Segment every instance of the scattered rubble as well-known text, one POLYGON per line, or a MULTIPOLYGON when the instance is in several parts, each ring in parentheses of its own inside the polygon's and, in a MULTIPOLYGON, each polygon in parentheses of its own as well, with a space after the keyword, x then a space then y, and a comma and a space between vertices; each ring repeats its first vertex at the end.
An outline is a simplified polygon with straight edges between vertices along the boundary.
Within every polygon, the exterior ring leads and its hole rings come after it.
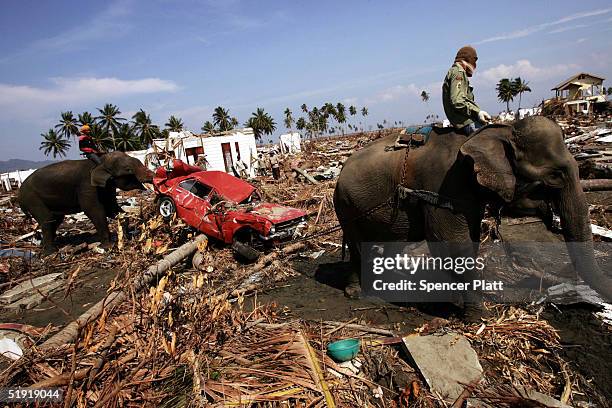
MULTIPOLYGON (((467 402, 468 406, 604 406, 610 396, 563 353, 567 347, 581 347, 564 344, 558 330, 541 316, 542 303, 527 307, 491 306, 491 316, 474 323, 436 318, 408 332, 359 317, 342 321, 298 319, 287 310, 257 301, 260 293, 280 286, 299 274, 292 261, 319 262, 331 253, 339 253, 342 239, 340 231, 273 250, 251 265, 238 264, 229 248, 204 240, 194 241, 196 234, 179 220, 168 223, 157 217, 153 194, 127 193, 118 198, 126 214, 111 226, 117 241, 114 249, 106 252, 96 245, 93 225, 82 215, 69 216, 59 231, 60 252, 42 259, 37 254, 38 227, 16 207, 11 197, 1 197, 0 226, 0 302, 0 355, 0 386, 63 387, 66 406, 305 406, 458 407, 467 402), (338 364, 326 354, 328 343, 347 338, 360 339, 361 350, 353 360, 338 364), (97 297, 78 298, 79 291, 101 271, 111 271, 106 287, 97 297), (23 316, 54 311, 67 320, 25 325, 23 316), (9 311, 7 305, 19 302, 26 304, 9 311), (36 302, 26 299, 37 295, 36 302)), ((352 153, 386 132, 304 142, 300 154, 286 156, 280 181, 264 174, 251 181, 267 200, 303 209, 311 216, 303 236, 328 229, 337 223, 332 202, 334 184, 344 160, 352 153)), ((608 167, 610 162, 603 134, 577 120, 562 125, 576 136, 587 136, 568 143, 573 153, 602 154, 584 159, 608 167), (584 149, 597 145, 595 153, 584 149)), ((612 224, 609 204, 591 206, 592 224, 608 230, 612 224)), ((483 230, 494 224, 491 218, 484 221, 483 230)))

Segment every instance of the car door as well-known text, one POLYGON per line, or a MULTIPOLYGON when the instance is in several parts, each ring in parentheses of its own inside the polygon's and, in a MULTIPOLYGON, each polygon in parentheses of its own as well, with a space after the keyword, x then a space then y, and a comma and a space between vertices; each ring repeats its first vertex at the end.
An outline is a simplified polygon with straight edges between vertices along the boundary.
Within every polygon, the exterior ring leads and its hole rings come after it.
POLYGON ((211 207, 212 207, 210 199, 213 193, 213 188, 197 180, 191 188, 191 193, 198 198, 197 204, 194 207, 194 211, 198 218, 200 224, 197 228, 203 231, 207 231, 206 234, 218 239, 222 239, 219 225, 214 215, 211 211, 211 207))
POLYGON ((177 192, 181 191, 177 196, 176 202, 178 215, 187 223, 191 226, 214 238, 220 238, 219 230, 215 219, 210 212, 211 206, 208 197, 212 188, 195 179, 187 179, 177 185, 177 192))

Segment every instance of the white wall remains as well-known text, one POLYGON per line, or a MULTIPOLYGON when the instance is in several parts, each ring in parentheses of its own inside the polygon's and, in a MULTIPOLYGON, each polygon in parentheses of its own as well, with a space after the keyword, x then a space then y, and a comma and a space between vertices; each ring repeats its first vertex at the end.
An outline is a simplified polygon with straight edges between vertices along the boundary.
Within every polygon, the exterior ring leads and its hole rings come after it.
POLYGON ((251 128, 244 128, 231 131, 218 136, 196 135, 188 131, 176 132, 169 132, 169 139, 157 139, 153 141, 155 146, 143 151, 126 152, 131 156, 137 158, 152 169, 164 163, 163 157, 160 164, 156 159, 159 153, 168 152, 173 154, 175 158, 194 166, 197 160, 192 153, 199 150, 203 150, 203 154, 206 160, 206 170, 227 171, 223 154, 223 144, 228 144, 232 162, 235 166, 240 159, 250 177, 255 177, 257 165, 257 149, 254 134, 251 128))
POLYGON ((292 154, 301 152, 301 137, 300 133, 296 132, 289 133, 280 135, 279 142, 279 146, 281 150, 281 153, 285 154, 289 153, 292 154))

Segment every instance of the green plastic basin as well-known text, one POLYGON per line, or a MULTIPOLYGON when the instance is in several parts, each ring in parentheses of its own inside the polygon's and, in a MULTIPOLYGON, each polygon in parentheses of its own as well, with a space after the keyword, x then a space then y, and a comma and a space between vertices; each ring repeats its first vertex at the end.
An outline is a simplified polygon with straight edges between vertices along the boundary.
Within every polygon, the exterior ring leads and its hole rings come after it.
POLYGON ((330 343, 327 347, 327 353, 336 361, 341 362, 348 361, 352 359, 356 356, 359 351, 360 347, 360 339, 345 339, 330 343))

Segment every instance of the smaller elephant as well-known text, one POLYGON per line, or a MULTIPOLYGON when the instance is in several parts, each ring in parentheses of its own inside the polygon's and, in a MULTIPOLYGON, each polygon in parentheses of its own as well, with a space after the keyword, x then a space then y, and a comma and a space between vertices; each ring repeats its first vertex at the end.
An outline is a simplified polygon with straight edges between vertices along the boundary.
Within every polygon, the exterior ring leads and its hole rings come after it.
POLYGON ((38 169, 24 181, 19 191, 18 201, 23 211, 36 219, 42 231, 43 254, 49 254, 57 250, 55 243, 56 231, 66 215, 83 211, 95 226, 101 243, 105 247, 111 246, 107 217, 113 218, 121 211, 116 201, 116 189, 125 190, 144 189, 143 183, 151 183, 154 174, 137 159, 122 152, 113 152, 101 156, 102 163, 98 166, 89 160, 66 160, 38 169))

